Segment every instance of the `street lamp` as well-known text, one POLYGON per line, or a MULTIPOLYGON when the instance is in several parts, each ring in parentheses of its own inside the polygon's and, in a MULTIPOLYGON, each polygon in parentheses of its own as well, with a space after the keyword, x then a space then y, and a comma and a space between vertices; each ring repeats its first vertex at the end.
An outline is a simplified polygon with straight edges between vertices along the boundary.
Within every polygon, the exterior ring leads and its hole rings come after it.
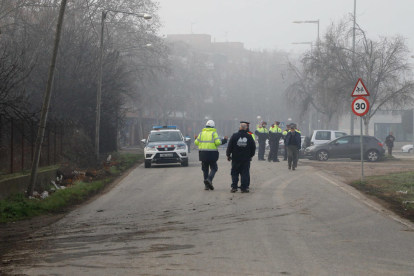
POLYGON ((139 45, 141 46, 136 46, 132 47, 119 50, 119 51, 123 56, 127 54, 128 54, 129 51, 142 49, 147 48, 152 48, 153 46, 153 44, 148 43, 150 44, 139 45))
POLYGON ((98 159, 99 157, 99 142, 100 120, 100 107, 101 103, 102 85, 102 70, 103 64, 102 66, 103 54, 103 45, 104 25, 106 17, 108 12, 121 13, 125 14, 132 15, 143 18, 147 20, 152 18, 152 16, 148 14, 144 13, 134 13, 122 11, 110 10, 104 10, 102 12, 101 25, 100 48, 99 62, 98 79, 98 84, 96 113, 96 117, 95 148, 95 153, 98 159))
POLYGON ((319 38, 319 22, 320 24, 319 18, 318 20, 314 20, 302 21, 293 21, 293 23, 297 23, 299 24, 306 23, 310 23, 317 24, 317 44, 318 46, 320 41, 319 38))
POLYGON ((132 47, 123 49, 120 50, 120 52, 131 50, 146 48, 150 48, 154 45, 150 43, 148 44, 146 44, 132 47))
POLYGON ((311 55, 313 52, 313 42, 293 42, 290 44, 307 44, 311 46, 311 55))

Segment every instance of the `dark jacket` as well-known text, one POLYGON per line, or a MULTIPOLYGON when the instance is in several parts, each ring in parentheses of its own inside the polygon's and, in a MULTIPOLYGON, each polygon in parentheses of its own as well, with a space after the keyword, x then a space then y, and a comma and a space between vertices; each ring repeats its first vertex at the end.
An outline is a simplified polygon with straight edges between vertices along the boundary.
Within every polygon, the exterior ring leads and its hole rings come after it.
POLYGON ((394 145, 395 137, 392 135, 388 135, 385 140, 385 145, 386 143, 387 147, 394 147, 394 145))
POLYGON ((292 143, 289 143, 291 138, 291 136, 294 140, 293 141, 293 145, 295 145, 299 148, 297 149, 301 149, 301 137, 300 133, 299 133, 295 131, 295 135, 293 138, 292 136, 292 132, 289 131, 284 140, 285 146, 291 145, 292 143))
POLYGON ((255 154, 256 148, 255 142, 251 135, 245 130, 239 130, 238 132, 233 134, 229 140, 227 149, 226 153, 227 157, 232 157, 233 161, 237 162, 250 161, 255 154))

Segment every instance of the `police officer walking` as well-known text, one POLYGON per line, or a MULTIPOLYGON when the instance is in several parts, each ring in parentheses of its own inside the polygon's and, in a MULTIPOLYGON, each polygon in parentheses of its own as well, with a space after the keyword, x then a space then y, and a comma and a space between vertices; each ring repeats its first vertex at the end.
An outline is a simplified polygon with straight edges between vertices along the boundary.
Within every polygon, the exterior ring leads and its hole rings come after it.
POLYGON ((249 193, 250 172, 249 174, 250 166, 250 160, 255 154, 256 147, 255 142, 251 135, 247 131, 247 126, 245 123, 241 123, 238 132, 233 134, 230 139, 228 145, 226 153, 228 161, 232 161, 231 176, 232 177, 231 192, 233 193, 237 192, 238 186, 239 176, 240 174, 241 190, 242 193, 249 193))
POLYGON ((213 120, 209 120, 206 124, 206 126, 198 136, 196 135, 194 136, 195 140, 195 145, 199 146, 199 159, 202 163, 202 169, 204 178, 205 190, 214 190, 212 183, 214 176, 218 169, 217 162, 219 158, 219 153, 217 147, 226 143, 227 143, 227 136, 225 136, 223 140, 219 139, 217 132, 215 128, 215 124, 213 120))
POLYGON ((295 126, 291 124, 290 131, 286 136, 285 139, 285 147, 287 147, 288 161, 288 169, 296 170, 294 169, 296 169, 299 156, 299 151, 301 148, 301 137, 300 133, 295 130, 295 126))
POLYGON ((258 159, 260 161, 265 161, 264 155, 265 153, 266 140, 269 138, 269 132, 267 128, 266 127, 267 123, 266 122, 262 122, 261 127, 260 125, 258 129, 256 129, 255 133, 258 137, 259 146, 258 159))
POLYGON ((278 155, 278 151, 280 138, 282 138, 282 131, 280 127, 279 128, 280 122, 276 121, 274 125, 269 129, 269 141, 270 149, 268 157, 268 162, 279 162, 279 160, 277 156, 278 155))

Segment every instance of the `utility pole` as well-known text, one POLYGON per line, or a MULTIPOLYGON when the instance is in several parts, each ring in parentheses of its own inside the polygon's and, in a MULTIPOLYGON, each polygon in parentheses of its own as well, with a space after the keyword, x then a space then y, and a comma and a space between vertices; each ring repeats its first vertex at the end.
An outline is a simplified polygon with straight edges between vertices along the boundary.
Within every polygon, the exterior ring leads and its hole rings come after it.
POLYGON ((62 27, 67 0, 62 0, 59 13, 55 38, 53 50, 52 54, 52 58, 48 76, 47 85, 44 97, 39 128, 36 141, 36 148, 34 157, 33 161, 29 185, 27 189, 27 196, 32 196, 37 176, 37 172, 41 153, 41 149, 44 137, 47 119, 51 96, 56 62, 62 27))
POLYGON ((103 39, 104 33, 104 27, 106 16, 108 12, 120 13, 137 16, 143 18, 147 20, 152 18, 152 16, 148 14, 144 13, 135 13, 122 11, 112 10, 102 10, 101 22, 100 45, 98 75, 97 95, 96 110, 95 136, 95 152, 97 160, 99 160, 99 156, 100 150, 99 146, 100 136, 100 120, 101 106, 102 84, 103 57, 104 50, 103 47, 104 37, 103 39))
MULTIPOLYGON (((353 26, 353 43, 352 60, 352 70, 356 69, 355 68, 355 34, 356 16, 356 0, 354 0, 354 12, 353 21, 354 19, 353 26)), ((351 111, 350 118, 350 134, 353 135, 354 133, 354 119, 355 117, 353 113, 351 111)))

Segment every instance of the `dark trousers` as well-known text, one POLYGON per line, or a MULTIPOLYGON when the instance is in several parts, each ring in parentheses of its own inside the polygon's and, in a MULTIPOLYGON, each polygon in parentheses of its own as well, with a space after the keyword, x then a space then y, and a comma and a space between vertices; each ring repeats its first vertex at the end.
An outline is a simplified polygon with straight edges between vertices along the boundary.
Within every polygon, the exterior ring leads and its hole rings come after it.
POLYGON ((388 154, 392 156, 392 148, 394 147, 388 147, 388 154))
POLYGON ((296 168, 297 166, 298 159, 299 155, 299 150, 297 146, 295 145, 288 145, 287 149, 288 161, 288 166, 291 167, 292 167, 292 161, 293 163, 293 167, 296 168))
POLYGON ((250 167, 250 161, 241 161, 243 162, 232 161, 232 165, 231 172, 232 182, 231 187, 237 189, 238 182, 239 180, 239 176, 240 174, 241 190, 245 190, 249 188, 250 175, 249 171, 250 167))
POLYGON ((277 158, 278 152, 279 142, 275 140, 269 140, 270 148, 269 154, 268 156, 268 160, 275 161, 279 158, 277 158))
POLYGON ((261 160, 261 159, 264 160, 265 158, 264 159, 265 149, 265 145, 266 145, 265 141, 259 141, 259 146, 258 159, 261 160))
POLYGON ((209 179, 212 181, 215 175, 218 170, 217 162, 215 161, 205 162, 207 161, 202 161, 202 168, 204 179, 204 180, 209 179), (210 168, 210 172, 209 170, 210 168))

